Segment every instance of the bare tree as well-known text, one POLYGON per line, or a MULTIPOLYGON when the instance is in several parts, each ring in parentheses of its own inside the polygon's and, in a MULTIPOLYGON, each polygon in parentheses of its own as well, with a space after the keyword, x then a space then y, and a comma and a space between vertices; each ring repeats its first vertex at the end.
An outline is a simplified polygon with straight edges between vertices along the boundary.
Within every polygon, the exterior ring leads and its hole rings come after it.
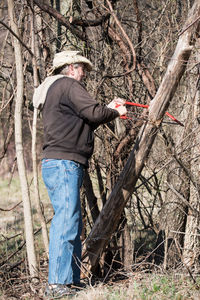
POLYGON ((184 72, 193 47, 191 41, 196 40, 196 30, 199 31, 199 21, 200 5, 199 1, 195 1, 192 8, 188 14, 188 18, 181 33, 173 56, 172 57, 162 81, 156 94, 150 105, 149 112, 148 122, 143 125, 137 138, 136 143, 122 172, 109 198, 103 208, 87 240, 87 249, 92 269, 96 268, 98 263, 99 257, 105 248, 118 223, 124 207, 133 191, 138 178, 144 166, 145 161, 147 158, 166 110, 175 93, 177 86, 184 72))
MULTIPOLYGON (((39 220, 41 224, 42 230, 42 234, 44 246, 47 257, 48 257, 48 250, 49 246, 48 239, 48 234, 47 227, 43 211, 42 210, 41 202, 40 198, 38 182, 38 171, 37 154, 36 149, 37 127, 37 120, 38 112, 37 108, 34 108, 33 118, 32 131, 32 151, 33 169, 34 189, 35 199, 39 220)), ((36 42, 36 37, 34 31, 35 27, 38 28, 37 24, 35 21, 35 16, 33 13, 29 16, 31 17, 32 48, 32 53, 33 51, 34 55, 32 58, 33 65, 33 69, 34 87, 36 87, 39 85, 38 70, 37 62, 36 57, 36 53, 38 53, 39 52, 35 50, 38 46, 36 42)))
MULTIPOLYGON (((195 267, 196 270, 199 270, 199 261, 200 253, 199 249, 200 243, 199 233, 200 213, 200 209, 199 205, 200 201, 200 195, 199 172, 199 148, 200 144, 199 129, 199 121, 200 107, 199 103, 200 99, 199 74, 200 74, 199 63, 200 55, 199 50, 196 54, 197 65, 196 65, 198 77, 196 81, 196 87, 193 94, 193 107, 192 111, 193 119, 193 129, 192 138, 191 159, 190 178, 191 182, 190 187, 190 193, 188 213, 187 217, 185 235, 183 253, 183 263, 188 267, 195 267)), ((199 40, 197 44, 197 50, 199 47, 199 40)))
MULTIPOLYGON (((27 254, 28 258, 29 270, 31 276, 35 276, 37 273, 37 266, 34 242, 33 228, 30 198, 26 172, 23 153, 22 128, 22 117, 23 95, 24 88, 23 67, 23 63, 21 45, 18 40, 14 35, 13 39, 13 43, 15 54, 16 70, 17 82, 17 86, 15 102, 15 143, 18 169, 19 173, 21 188, 23 202, 24 212, 25 235, 26 243, 27 254)), ((14 5, 13 0, 8 0, 8 9, 11 26, 11 28, 15 34, 15 35, 19 37, 19 33, 14 15, 14 5)))

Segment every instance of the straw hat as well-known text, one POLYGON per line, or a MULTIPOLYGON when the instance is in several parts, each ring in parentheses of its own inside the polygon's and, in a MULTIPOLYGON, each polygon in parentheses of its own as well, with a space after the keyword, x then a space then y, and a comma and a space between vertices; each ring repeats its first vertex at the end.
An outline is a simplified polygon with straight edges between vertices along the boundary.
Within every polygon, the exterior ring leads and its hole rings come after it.
POLYGON ((63 66, 69 64, 67 65, 78 63, 83 63, 85 66, 87 71, 91 71, 93 68, 93 66, 91 62, 85 57, 81 55, 79 51, 71 51, 66 50, 68 51, 63 51, 55 54, 53 61, 53 66, 51 70, 51 74, 52 73, 57 69, 62 67, 63 66))

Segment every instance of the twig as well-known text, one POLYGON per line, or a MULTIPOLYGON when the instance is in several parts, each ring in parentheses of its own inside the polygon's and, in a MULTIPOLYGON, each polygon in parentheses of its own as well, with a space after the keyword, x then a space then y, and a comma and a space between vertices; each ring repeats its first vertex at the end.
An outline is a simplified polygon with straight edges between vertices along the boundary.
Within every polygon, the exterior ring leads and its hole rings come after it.
POLYGON ((20 38, 21 37, 18 37, 10 27, 1 20, 0 19, 0 23, 10 31, 12 35, 14 35, 23 46, 24 47, 28 50, 27 51, 32 55, 30 56, 34 56, 34 54, 32 52, 20 38))
MULTIPOLYGON (((17 250, 12 253, 8 258, 0 263, 0 267, 2 267, 14 256, 26 245, 26 241, 24 241, 17 249, 17 250)), ((35 235, 41 231, 42 227, 39 228, 39 229, 34 232, 34 236, 35 235)), ((51 217, 47 222, 47 225, 52 219, 51 217)))
POLYGON ((0 243, 4 242, 17 237, 18 236, 22 235, 22 233, 17 233, 19 234, 14 234, 16 235, 10 237, 4 236, 2 233, 1 236, 5 239, 1 241, 0 242, 0 243))
MULTIPOLYGON (((187 233, 179 231, 170 230, 170 232, 174 233, 181 234, 185 235, 187 233)), ((200 234, 193 234, 190 232, 191 237, 192 235, 195 236, 200 236, 200 234)))
POLYGON ((195 285, 196 289, 198 289, 199 291, 200 287, 193 275, 190 269, 187 265, 187 264, 184 263, 182 259, 182 255, 181 253, 180 246, 178 244, 176 239, 175 238, 175 243, 178 253, 179 256, 181 260, 184 267, 185 267, 189 274, 192 279, 192 280, 195 285))
POLYGON ((129 38, 122 26, 116 15, 113 10, 113 8, 109 0, 106 0, 107 3, 109 7, 111 15, 112 15, 116 23, 124 37, 126 39, 129 46, 132 52, 133 58, 133 66, 131 70, 129 70, 129 72, 135 70, 136 64, 136 57, 135 50, 132 43, 129 38))
POLYGON ((198 16, 195 20, 184 29, 182 30, 178 36, 179 38, 180 36, 181 35, 195 23, 200 19, 200 16, 198 16))
POLYGON ((13 207, 9 209, 0 208, 0 211, 6 211, 4 212, 9 211, 10 211, 14 209, 23 202, 21 201, 18 203, 13 207))
POLYGON ((168 186, 177 197, 178 195, 179 200, 180 198, 182 202, 190 208, 193 213, 197 216, 198 216, 198 213, 192 206, 189 202, 189 201, 186 200, 173 186, 167 182, 166 183, 168 186))

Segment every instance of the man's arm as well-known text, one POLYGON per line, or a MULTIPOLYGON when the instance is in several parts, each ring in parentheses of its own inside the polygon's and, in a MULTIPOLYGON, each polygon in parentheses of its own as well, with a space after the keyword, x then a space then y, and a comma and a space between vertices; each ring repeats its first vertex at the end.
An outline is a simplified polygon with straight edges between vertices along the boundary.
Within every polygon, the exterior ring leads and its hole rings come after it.
POLYGON ((119 107, 117 107, 114 109, 97 103, 95 99, 93 99, 83 86, 78 82, 74 82, 71 87, 69 93, 69 98, 74 108, 81 118, 85 119, 87 122, 93 124, 98 125, 103 124, 109 122, 113 120, 121 115, 126 113, 126 111, 125 106, 123 109, 119 107))

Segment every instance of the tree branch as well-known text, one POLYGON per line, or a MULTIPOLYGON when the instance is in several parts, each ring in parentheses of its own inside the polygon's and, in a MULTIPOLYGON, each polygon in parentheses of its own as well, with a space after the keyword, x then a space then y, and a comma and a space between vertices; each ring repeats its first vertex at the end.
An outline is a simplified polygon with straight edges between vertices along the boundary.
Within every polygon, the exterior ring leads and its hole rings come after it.
MULTIPOLYGON (((46 12, 60 22, 60 24, 64 26, 68 29, 75 35, 79 38, 84 41, 86 41, 86 37, 84 32, 80 31, 80 30, 75 28, 73 25, 76 25, 86 27, 93 26, 97 26, 101 24, 107 19, 109 18, 110 14, 103 15, 102 18, 94 20, 90 20, 74 19, 71 23, 61 14, 55 9, 48 5, 44 3, 40 3, 42 2, 38 0, 33 0, 33 1, 41 10, 46 12)), ((30 0, 27 0, 29 4, 30 5, 31 5, 30 0)))
POLYGON ((73 19, 71 23, 71 24, 80 26, 85 27, 93 27, 101 25, 102 23, 109 19, 110 15, 110 13, 107 14, 103 15, 102 14, 101 18, 93 20, 89 20, 77 19, 73 19))
POLYGON ((1 20, 0 19, 0 24, 1 24, 8 29, 10 33, 18 39, 18 40, 22 45, 22 46, 26 48, 27 50, 31 55, 32 56, 34 56, 33 52, 29 49, 26 45, 20 38, 21 37, 18 37, 16 33, 5 23, 1 20))
MULTIPOLYGON (((60 24, 64 26, 68 29, 75 35, 79 38, 84 41, 86 41, 86 38, 84 33, 77 29, 73 27, 69 21, 61 14, 55 9, 48 5, 44 3, 40 3, 42 2, 38 0, 33 0, 34 4, 35 4, 43 11, 54 17, 54 18, 60 22, 60 24)), ((31 1, 29 0, 26 1, 29 3, 30 7, 31 5, 31 1)))

